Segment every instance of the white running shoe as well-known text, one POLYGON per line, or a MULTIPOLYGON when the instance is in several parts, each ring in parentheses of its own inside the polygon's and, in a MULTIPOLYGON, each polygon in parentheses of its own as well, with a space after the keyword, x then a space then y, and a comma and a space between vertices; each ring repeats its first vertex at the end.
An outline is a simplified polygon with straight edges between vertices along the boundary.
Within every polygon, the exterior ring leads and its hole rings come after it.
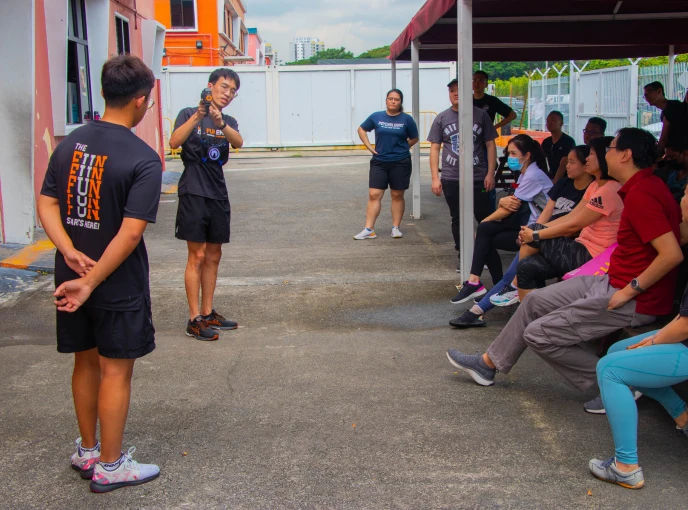
POLYGON ((142 484, 150 481, 158 477, 160 473, 159 467, 154 464, 140 464, 133 460, 132 456, 135 451, 135 447, 130 447, 127 453, 123 454, 117 462, 116 467, 110 470, 105 467, 100 461, 95 465, 92 480, 90 486, 91 491, 98 493, 108 492, 122 487, 142 484))
POLYGON ((503 307, 510 306, 519 302, 518 291, 509 285, 507 285, 503 290, 496 294, 490 296, 490 302, 494 305, 499 307, 503 307))
POLYGON ((368 229, 367 227, 362 230, 362 231, 352 237, 356 240, 373 239, 377 237, 377 236, 374 230, 368 229))
POLYGON ((403 236, 403 234, 398 227, 394 226, 392 227, 391 236, 393 238, 402 238, 403 236))

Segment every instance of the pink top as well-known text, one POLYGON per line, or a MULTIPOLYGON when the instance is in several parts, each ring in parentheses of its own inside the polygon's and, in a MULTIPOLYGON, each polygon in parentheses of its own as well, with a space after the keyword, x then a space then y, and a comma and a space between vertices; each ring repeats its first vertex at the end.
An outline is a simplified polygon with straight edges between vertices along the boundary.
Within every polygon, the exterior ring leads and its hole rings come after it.
POLYGON ((600 188, 597 181, 592 182, 588 187, 583 198, 586 207, 603 215, 591 224, 583 228, 579 236, 576 240, 584 245, 592 257, 595 257, 617 241, 617 234, 624 205, 622 200, 618 193, 621 186, 617 181, 609 180, 600 188))

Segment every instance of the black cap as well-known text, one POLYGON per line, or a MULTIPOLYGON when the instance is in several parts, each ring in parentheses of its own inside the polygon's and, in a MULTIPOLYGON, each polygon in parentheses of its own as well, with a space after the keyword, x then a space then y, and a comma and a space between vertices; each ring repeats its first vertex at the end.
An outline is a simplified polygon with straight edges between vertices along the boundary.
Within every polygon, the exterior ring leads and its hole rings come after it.
POLYGON ((450 88, 455 85, 458 85, 458 79, 452 79, 447 85, 448 88, 450 88))

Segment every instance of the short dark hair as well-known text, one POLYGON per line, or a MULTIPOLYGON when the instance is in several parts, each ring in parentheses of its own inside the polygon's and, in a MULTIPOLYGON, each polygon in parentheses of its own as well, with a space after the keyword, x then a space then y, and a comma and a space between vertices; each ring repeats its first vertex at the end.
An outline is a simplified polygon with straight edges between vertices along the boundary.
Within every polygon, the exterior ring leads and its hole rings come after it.
POLYGON ((607 126, 607 122, 603 119, 600 117, 595 117, 597 116, 589 118, 588 123, 591 123, 600 127, 603 135, 605 131, 607 126))
POLYGON ((541 170, 545 171, 547 167, 546 158, 539 143, 529 136, 524 134, 519 134, 508 140, 507 149, 509 144, 514 144, 522 154, 530 153, 531 157, 530 158, 531 162, 535 162, 541 170))
POLYGON ((106 106, 121 108, 128 104, 132 99, 142 96, 148 97, 155 84, 155 78, 152 71, 146 66, 140 58, 130 55, 120 55, 108 59, 103 66, 101 74, 101 87, 106 106))
POLYGON ((627 127, 619 130, 617 134, 616 150, 620 151, 630 149, 632 154, 633 163, 637 168, 642 169, 652 166, 655 162, 657 158, 657 141, 653 135, 645 130, 637 128, 627 127))
POLYGON ((386 99, 388 97, 390 93, 397 93, 400 97, 400 112, 403 112, 403 94, 401 90, 396 88, 393 88, 388 91, 386 95, 386 99))
POLYGON ((551 115, 555 115, 559 117, 563 124, 564 118, 563 114, 559 111, 555 110, 552 110, 547 116, 551 115))
POLYGON ((606 159, 606 148, 609 147, 614 138, 611 136, 604 136, 591 140, 589 144, 591 153, 593 150, 597 157, 599 166, 601 171, 601 179, 609 179, 614 180, 614 178, 609 175, 606 159))
POLYGON ((590 152, 590 147, 586 145, 580 145, 573 147, 570 152, 574 152, 576 158, 581 164, 585 164, 587 158, 590 152))
POLYGON ((486 81, 489 80, 489 76, 488 75, 485 71, 481 70, 478 70, 473 73, 473 76, 478 75, 480 75, 484 77, 486 81))
POLYGON ((238 91, 240 87, 240 79, 238 74, 233 70, 226 68, 218 68, 211 73, 209 77, 208 82, 214 84, 221 78, 230 79, 234 81, 238 91))
POLYGON ((447 85, 448 88, 452 88, 450 87, 457 85, 458 87, 458 79, 454 78, 456 79, 452 79, 447 85))
POLYGON ((661 91, 664 96, 664 88, 662 83, 658 81, 654 81, 644 86, 644 89, 647 89, 655 91, 661 91))

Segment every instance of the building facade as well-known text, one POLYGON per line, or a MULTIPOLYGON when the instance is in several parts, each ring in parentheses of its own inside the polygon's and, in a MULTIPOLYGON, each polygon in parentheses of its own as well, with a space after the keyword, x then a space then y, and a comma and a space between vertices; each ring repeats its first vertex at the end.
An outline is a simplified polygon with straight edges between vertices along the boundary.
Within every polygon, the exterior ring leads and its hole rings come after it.
POLYGON ((248 28, 248 46, 247 55, 251 57, 252 60, 246 63, 254 65, 266 65, 266 51, 265 46, 259 33, 257 28, 248 28))
MULTIPOLYGON (((104 101, 100 94, 100 72, 105 61, 114 54, 129 53, 141 57, 159 78, 164 40, 164 27, 155 21, 153 0, 1 0, 0 8, 0 60, 3 64, 3 78, 0 82, 0 132, 0 152, 3 156, 3 163, 0 167, 0 243, 32 243, 37 225, 36 202, 53 148, 70 132, 104 112, 104 101)), ((134 132, 164 157, 160 102, 159 81, 151 94, 158 106, 150 110, 134 132)))
POLYGON ((162 62, 163 66, 208 66, 221 67, 250 61, 251 57, 247 56, 248 42, 248 31, 244 22, 246 10, 241 0, 155 0, 155 18, 166 27, 165 46, 162 62))
POLYGON ((306 59, 316 55, 319 52, 325 50, 325 43, 317 38, 306 36, 302 37, 295 37, 293 41, 290 44, 290 57, 292 61, 296 61, 306 59))

